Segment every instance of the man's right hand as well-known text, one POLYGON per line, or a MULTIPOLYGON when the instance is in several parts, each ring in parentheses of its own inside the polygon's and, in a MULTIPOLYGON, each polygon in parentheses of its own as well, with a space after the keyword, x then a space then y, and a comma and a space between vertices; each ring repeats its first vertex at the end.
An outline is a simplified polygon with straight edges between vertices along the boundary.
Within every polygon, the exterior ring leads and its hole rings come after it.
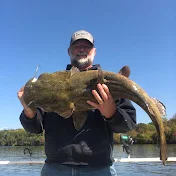
POLYGON ((30 118, 34 118, 36 114, 36 111, 31 109, 31 108, 28 107, 24 101, 23 97, 24 91, 24 86, 18 91, 17 95, 24 109, 24 112, 26 116, 30 118))

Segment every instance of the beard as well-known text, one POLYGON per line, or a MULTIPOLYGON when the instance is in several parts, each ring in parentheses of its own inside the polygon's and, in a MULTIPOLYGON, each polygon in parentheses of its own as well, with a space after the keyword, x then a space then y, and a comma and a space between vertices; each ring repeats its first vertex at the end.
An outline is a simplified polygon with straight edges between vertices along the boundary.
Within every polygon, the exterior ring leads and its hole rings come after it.
POLYGON ((81 70, 82 69, 84 69, 90 66, 90 64, 91 66, 94 58, 94 56, 93 55, 89 56, 85 54, 83 58, 79 58, 78 56, 73 57, 69 57, 71 58, 71 64, 81 70))

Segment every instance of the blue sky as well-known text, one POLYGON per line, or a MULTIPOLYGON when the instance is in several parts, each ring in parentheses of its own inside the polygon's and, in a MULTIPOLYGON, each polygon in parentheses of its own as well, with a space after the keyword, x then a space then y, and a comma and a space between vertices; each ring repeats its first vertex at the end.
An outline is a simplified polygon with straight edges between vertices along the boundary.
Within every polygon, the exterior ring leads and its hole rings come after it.
MULTIPOLYGON (((39 74, 46 72, 51 72, 64 70, 66 66, 70 61, 67 52, 71 34, 77 30, 84 29, 92 33, 95 39, 95 45, 97 49, 97 54, 94 61, 94 64, 100 63, 104 70, 116 72, 124 65, 129 65, 132 71, 130 78, 143 88, 149 95, 157 98, 163 102, 167 108, 167 114, 170 119, 176 112, 176 80, 175 76, 176 56, 176 10, 176 1, 172 0, 142 0, 112 0, 108 1, 100 0, 73 1, 69 0, 29 0, 0 0, 0 61, 1 65, 0 74, 0 108, 0 129, 5 128, 15 129, 22 128, 19 120, 19 116, 23 108, 17 98, 17 92, 34 74, 37 65, 40 65, 39 74)), ((147 123, 151 122, 150 118, 139 106, 135 104, 137 111, 137 123, 147 123)))

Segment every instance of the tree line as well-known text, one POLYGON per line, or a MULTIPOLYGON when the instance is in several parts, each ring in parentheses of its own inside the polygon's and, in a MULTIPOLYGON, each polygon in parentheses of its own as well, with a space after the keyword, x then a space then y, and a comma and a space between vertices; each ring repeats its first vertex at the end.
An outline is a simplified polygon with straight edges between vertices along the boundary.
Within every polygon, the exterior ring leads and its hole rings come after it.
MULTIPOLYGON (((23 129, 18 129, 12 130, 1 130, 0 133, 0 146, 40 146, 44 145, 44 138, 43 134, 32 134, 28 132, 27 132, 23 129)), ((147 124, 141 123, 137 124, 136 128, 130 132, 126 133, 128 136, 132 137, 135 143, 138 144, 157 144, 158 142, 158 135, 155 128, 154 124, 152 122, 147 124)), ((165 118, 163 118, 164 125, 166 138, 168 144, 176 144, 176 113, 172 118, 168 120, 165 118)), ((120 144, 120 134, 114 133, 114 140, 115 144, 120 144)))
MULTIPOLYGON (((157 132, 153 123, 154 122, 152 122, 147 124, 141 123, 137 124, 137 127, 133 130, 125 134, 133 138, 134 143, 139 144, 157 144, 159 141, 157 132)), ((166 137, 166 140, 168 144, 176 144, 176 113, 172 118, 168 120, 165 118, 163 118, 164 125, 164 129, 166 137)), ((118 134, 114 134, 114 140, 117 145, 120 141, 120 135, 118 134)))

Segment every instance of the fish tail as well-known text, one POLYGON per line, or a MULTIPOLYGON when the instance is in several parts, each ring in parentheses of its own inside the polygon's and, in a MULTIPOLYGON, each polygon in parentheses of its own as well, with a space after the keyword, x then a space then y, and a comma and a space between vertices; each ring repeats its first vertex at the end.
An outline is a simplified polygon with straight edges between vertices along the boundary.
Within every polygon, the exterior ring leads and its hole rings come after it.
POLYGON ((161 143, 160 148, 160 161, 161 159, 164 165, 165 165, 168 158, 167 151, 167 146, 165 136, 161 135, 160 136, 161 143))

